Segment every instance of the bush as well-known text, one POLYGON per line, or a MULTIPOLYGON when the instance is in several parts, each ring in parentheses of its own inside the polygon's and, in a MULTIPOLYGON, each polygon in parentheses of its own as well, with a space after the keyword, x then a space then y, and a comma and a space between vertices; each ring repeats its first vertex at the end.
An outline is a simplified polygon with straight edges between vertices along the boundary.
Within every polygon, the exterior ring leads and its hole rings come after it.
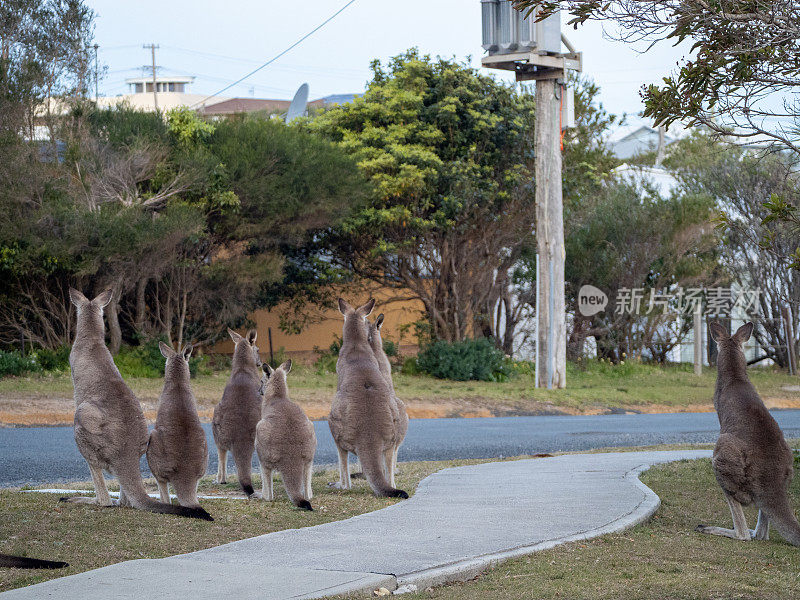
MULTIPOLYGON (((123 346, 118 354, 114 357, 114 361, 121 374, 125 378, 131 377, 136 378, 158 378, 163 377, 166 360, 160 352, 159 341, 166 341, 166 337, 148 339, 137 346, 123 346)), ((194 377, 198 374, 210 374, 211 370, 210 361, 207 356, 192 356, 189 361, 190 376, 194 377)))
POLYGON ((417 358, 417 366, 420 370, 438 378, 460 381, 472 380, 487 381, 506 381, 510 373, 510 367, 502 352, 496 348, 491 340, 483 338, 451 343, 439 340, 432 343, 424 348, 417 358))
POLYGON ((34 356, 30 355, 23 355, 18 351, 10 351, 8 352, 0 350, 0 377, 11 376, 20 376, 33 371, 38 371, 41 369, 34 356))
POLYGON ((416 357, 406 357, 403 362, 401 369, 401 373, 407 375, 419 375, 421 372, 418 366, 416 357))
POLYGON ((318 347, 314 346, 314 350, 320 354, 315 364, 317 374, 322 375, 326 373, 331 373, 336 371, 336 365, 341 347, 342 343, 342 338, 337 335, 334 335, 334 340, 327 351, 321 351, 318 347))
POLYGON ((383 349, 385 353, 389 358, 397 356, 399 353, 399 344, 396 343, 390 340, 386 339, 387 340, 383 340, 383 349))
POLYGON ((54 350, 46 349, 40 349, 31 353, 35 360, 41 368, 41 370, 48 371, 63 371, 69 369, 69 356, 71 349, 69 346, 63 346, 54 350))

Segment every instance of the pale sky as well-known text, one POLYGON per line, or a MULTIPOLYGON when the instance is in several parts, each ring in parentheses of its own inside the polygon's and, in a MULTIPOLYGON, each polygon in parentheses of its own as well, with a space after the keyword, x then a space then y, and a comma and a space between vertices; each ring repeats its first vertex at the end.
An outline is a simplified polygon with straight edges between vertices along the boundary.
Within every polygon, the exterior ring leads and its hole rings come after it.
MULTIPOLYGON (((100 46, 100 62, 109 68, 100 86, 101 96, 128 93, 123 79, 142 75, 142 65, 150 65, 150 51, 142 48, 146 42, 160 44, 156 57, 160 75, 196 75, 195 83, 188 92, 212 94, 279 53, 342 7, 347 0, 262 1, 244 0, 226 2, 202 0, 174 0, 123 2, 116 0, 86 0, 96 12, 96 41, 100 46)), ((339 16, 292 51, 251 78, 221 95, 228 96, 289 99, 301 83, 309 83, 311 100, 334 93, 362 92, 370 77, 369 64, 374 57, 384 60, 416 45, 424 53, 462 59, 472 56, 472 64, 479 67, 481 54, 480 0, 409 0, 389 2, 382 0, 357 0, 339 16)), ((601 100, 609 112, 635 114, 643 110, 638 91, 643 83, 657 82, 675 66, 681 52, 664 44, 642 55, 626 44, 604 39, 600 25, 592 24, 575 30, 564 25, 562 29, 576 48, 584 53, 584 72, 602 86, 601 100)))

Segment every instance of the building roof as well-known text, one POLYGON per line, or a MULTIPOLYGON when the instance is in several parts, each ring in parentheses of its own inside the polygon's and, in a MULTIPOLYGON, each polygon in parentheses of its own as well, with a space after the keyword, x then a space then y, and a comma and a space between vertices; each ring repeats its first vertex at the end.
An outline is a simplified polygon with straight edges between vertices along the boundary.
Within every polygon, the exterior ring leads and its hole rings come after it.
POLYGON ((667 196, 677 189, 680 183, 676 177, 669 171, 661 167, 630 165, 625 163, 611 171, 618 179, 638 186, 645 182, 652 186, 663 196, 667 196))
POLYGON ((276 111, 287 111, 291 103, 291 100, 246 98, 232 98, 224 100, 214 99, 199 112, 204 115, 225 115, 263 111, 271 112, 276 111))
MULTIPOLYGON (((158 109, 163 111, 181 107, 188 107, 201 108, 205 106, 227 100, 227 98, 214 97, 206 101, 206 95, 177 92, 157 92, 158 109)), ((155 110, 153 92, 125 94, 115 96, 98 98, 98 107, 105 108, 126 104, 132 108, 151 112, 155 110)))
MULTIPOLYGON (((195 78, 194 76, 171 76, 157 75, 156 80, 157 83, 184 83, 189 84, 194 82, 195 78)), ((146 83, 152 83, 153 79, 152 76, 141 76, 139 77, 129 78, 125 79, 125 84, 146 83)))

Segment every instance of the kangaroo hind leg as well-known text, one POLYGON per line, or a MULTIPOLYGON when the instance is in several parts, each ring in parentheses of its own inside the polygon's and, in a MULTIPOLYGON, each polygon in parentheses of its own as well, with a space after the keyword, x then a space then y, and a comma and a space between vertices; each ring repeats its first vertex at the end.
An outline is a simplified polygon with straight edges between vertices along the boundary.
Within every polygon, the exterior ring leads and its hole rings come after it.
POLYGON ((751 532, 748 528, 742 505, 728 494, 725 495, 729 505, 733 519, 734 525, 733 529, 702 525, 698 525, 696 531, 702 533, 721 536, 744 541, 751 541, 751 532))

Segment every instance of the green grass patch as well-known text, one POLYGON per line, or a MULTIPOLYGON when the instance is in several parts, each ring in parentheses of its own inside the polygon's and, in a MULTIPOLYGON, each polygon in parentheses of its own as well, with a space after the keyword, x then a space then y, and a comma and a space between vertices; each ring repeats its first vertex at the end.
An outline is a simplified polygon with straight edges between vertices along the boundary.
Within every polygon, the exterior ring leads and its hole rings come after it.
MULTIPOLYGON (((397 393, 407 404, 412 415, 417 407, 436 409, 431 414, 421 413, 416 416, 456 416, 469 413, 493 415, 540 414, 549 412, 586 413, 620 410, 645 410, 654 406, 661 412, 705 409, 711 411, 716 372, 705 368, 701 376, 694 376, 689 366, 679 365, 664 367, 634 363, 617 365, 590 361, 583 364, 569 364, 566 390, 534 389, 533 375, 515 366, 513 376, 502 382, 472 381, 451 381, 420 374, 394 373, 394 382, 397 393)), ((0 412, 31 411, 46 414, 59 408, 63 414, 72 410, 72 383, 68 372, 0 378, 0 412)), ((315 419, 326 413, 336 391, 336 374, 308 366, 299 365, 293 369, 289 382, 291 396, 308 410, 312 406, 316 409, 308 413, 315 419)), ((788 407, 800 406, 799 378, 775 370, 754 368, 748 372, 752 381, 767 404, 788 407)), ((201 372, 191 381, 200 409, 211 409, 220 399, 229 375, 227 371, 201 372)), ((143 402, 156 403, 164 383, 161 378, 126 376, 126 381, 143 402)))
MULTIPOLYGON (((709 459, 677 462, 655 467, 642 476, 641 480, 659 495, 663 503, 651 521, 627 531, 586 541, 567 544, 522 558, 504 562, 470 582, 453 584, 404 597, 410 599, 474 600, 519 599, 629 600, 728 599, 740 598, 769 600, 800 597, 800 550, 784 542, 773 528, 770 541, 742 542, 693 532, 699 522, 732 528, 730 511, 714 478, 709 459)), ((800 500, 800 479, 795 479, 791 491, 795 507, 800 500)), ((746 510, 749 526, 754 529, 757 512, 751 507, 746 510)))
MULTIPOLYGON (((400 500, 375 497, 364 480, 354 480, 352 490, 334 490, 326 484, 339 478, 337 470, 315 472, 312 483, 314 512, 296 510, 286 496, 279 476, 275 478, 276 501, 272 502, 244 500, 235 479, 224 485, 215 484, 210 477, 203 478, 199 490, 201 495, 231 495, 237 498, 200 501, 214 518, 214 522, 198 521, 125 508, 102 508, 93 506, 59 503, 57 495, 28 493, 11 490, 0 490, 0 552, 4 553, 66 561, 71 564, 68 568, 55 571, 29 571, 17 569, 0 569, 0 592, 128 560, 144 558, 161 558, 211 547, 280 530, 306 527, 343 519, 389 506, 400 500)), ((398 486, 413 494, 420 480, 432 473, 446 467, 487 461, 402 462, 397 479, 398 486)), ((77 489, 92 489, 91 484, 85 482, 68 486, 77 489)), ((148 481, 149 492, 157 492, 154 481, 148 481)), ((253 485, 260 491, 260 478, 256 474, 253 485)))

